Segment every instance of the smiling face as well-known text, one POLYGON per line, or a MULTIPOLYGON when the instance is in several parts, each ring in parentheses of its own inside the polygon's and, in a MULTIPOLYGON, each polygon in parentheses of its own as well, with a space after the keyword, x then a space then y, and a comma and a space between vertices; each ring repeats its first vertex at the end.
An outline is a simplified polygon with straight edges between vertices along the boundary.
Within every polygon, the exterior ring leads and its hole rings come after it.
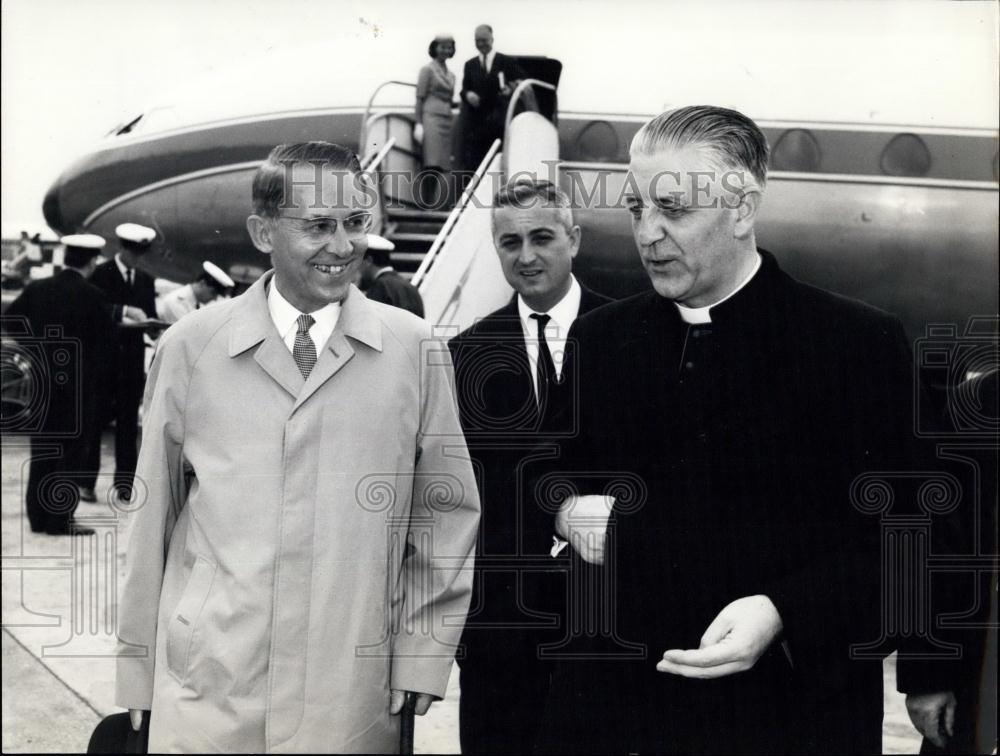
POLYGON ((450 39, 445 39, 436 43, 435 52, 435 57, 442 62, 453 57, 455 53, 455 41, 450 39))
POLYGON ((545 312, 559 302, 571 286, 572 261, 579 249, 581 231, 577 225, 567 230, 564 220, 568 211, 533 201, 529 207, 500 206, 494 211, 493 222, 494 242, 506 280, 534 311, 545 312))
POLYGON ((365 249, 365 234, 353 235, 349 231, 357 225, 355 219, 370 209, 370 198, 350 171, 296 162, 291 171, 287 201, 275 217, 249 216, 248 227, 257 249, 271 256, 274 269, 274 282, 283 296, 301 312, 308 313, 345 298, 356 275, 365 249))
POLYGON ((632 218, 633 232, 643 265, 655 289, 660 295, 690 307, 709 306, 724 298, 740 284, 754 260, 753 220, 758 194, 746 201, 738 190, 738 175, 720 166, 703 146, 690 144, 682 146, 665 145, 652 154, 639 153, 633 156, 629 168, 627 206, 632 218))
POLYGON ((493 44, 493 36, 488 27, 480 26, 475 31, 474 35, 475 45, 480 54, 487 54, 492 50, 493 44))

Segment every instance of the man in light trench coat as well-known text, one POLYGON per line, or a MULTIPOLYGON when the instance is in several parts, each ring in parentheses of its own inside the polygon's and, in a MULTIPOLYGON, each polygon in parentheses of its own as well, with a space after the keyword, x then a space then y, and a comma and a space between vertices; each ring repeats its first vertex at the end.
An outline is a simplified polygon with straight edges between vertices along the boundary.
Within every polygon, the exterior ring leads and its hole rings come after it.
POLYGON ((398 748, 399 712, 406 691, 418 692, 417 714, 443 695, 468 607, 480 501, 457 416, 447 347, 431 339, 429 325, 404 310, 369 301, 350 283, 363 256, 373 198, 352 152, 327 142, 277 146, 253 179, 254 214, 246 222, 254 245, 271 258, 274 270, 233 301, 192 313, 164 334, 150 373, 134 509, 128 516, 127 566, 121 597, 116 701, 131 710, 133 725, 150 715, 149 751, 310 752, 391 752, 398 748))

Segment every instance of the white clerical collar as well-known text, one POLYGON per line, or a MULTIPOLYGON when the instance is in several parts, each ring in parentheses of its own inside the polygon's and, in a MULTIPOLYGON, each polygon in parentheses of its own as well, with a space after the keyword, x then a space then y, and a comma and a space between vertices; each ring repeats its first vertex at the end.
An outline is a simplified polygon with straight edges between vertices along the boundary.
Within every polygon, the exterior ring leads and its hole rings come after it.
POLYGON ((578 315, 582 293, 581 288, 575 277, 571 275, 571 284, 569 290, 560 301, 545 313, 539 313, 531 308, 519 294, 517 298, 519 316, 526 334, 533 338, 537 335, 537 321, 531 318, 531 314, 548 314, 551 322, 557 326, 563 339, 578 315))
POLYGON ((378 270, 374 275, 373 280, 377 279, 384 274, 395 271, 392 266, 387 266, 378 270))
MULTIPOLYGON (((297 328, 297 319, 302 313, 279 292, 273 276, 268 289, 268 307, 271 318, 280 336, 287 342, 290 335, 294 341, 294 332, 297 328)), ((339 302, 333 302, 315 311, 308 313, 315 321, 308 331, 318 350, 322 348, 332 333, 339 318, 341 306, 339 302)))
POLYGON ((697 308, 687 307, 676 302, 675 304, 683 321, 689 324, 703 324, 712 322, 710 309, 728 300, 745 287, 760 269, 762 262, 762 256, 755 251, 755 261, 753 267, 749 273, 736 288, 724 297, 711 305, 697 308))

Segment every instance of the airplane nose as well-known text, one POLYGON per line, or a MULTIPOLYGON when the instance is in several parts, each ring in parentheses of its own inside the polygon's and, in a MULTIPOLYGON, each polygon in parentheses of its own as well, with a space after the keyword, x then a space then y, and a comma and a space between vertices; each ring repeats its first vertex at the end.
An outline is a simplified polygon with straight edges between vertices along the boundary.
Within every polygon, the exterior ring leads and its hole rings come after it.
POLYGON ((62 206, 61 199, 62 180, 57 180, 48 190, 45 195, 42 205, 43 215, 48 226, 60 234, 64 234, 70 232, 66 227, 62 206))

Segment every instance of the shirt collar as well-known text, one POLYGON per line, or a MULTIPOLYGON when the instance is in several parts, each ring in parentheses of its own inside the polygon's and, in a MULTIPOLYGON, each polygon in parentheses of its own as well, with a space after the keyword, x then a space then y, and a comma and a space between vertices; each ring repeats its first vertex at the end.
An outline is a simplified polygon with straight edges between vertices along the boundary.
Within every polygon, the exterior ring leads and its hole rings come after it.
POLYGON ((755 251, 755 261, 753 267, 749 273, 736 288, 724 297, 711 305, 697 308, 690 308, 675 302, 674 303, 683 321, 689 324, 703 324, 712 322, 710 310, 729 299, 743 289, 753 278, 761 267, 762 259, 760 253, 755 251))
MULTIPOLYGON (((558 327, 560 335, 564 338, 579 312, 582 293, 581 287, 575 277, 571 275, 571 284, 569 290, 560 301, 545 313, 536 314, 548 314, 552 322, 558 327)), ((536 321, 529 317, 537 312, 529 307, 519 294, 517 298, 518 312, 526 333, 533 337, 537 332, 536 321)))
POLYGON ((374 275, 373 280, 377 279, 382 275, 386 273, 394 271, 394 268, 391 266, 387 266, 378 270, 374 275))
POLYGON ((496 49, 491 49, 490 53, 487 53, 485 58, 486 64, 486 68, 487 72, 491 71, 494 59, 496 55, 496 49))
POLYGON ((128 280, 128 274, 129 268, 123 263, 120 252, 114 255, 114 260, 122 276, 123 280, 128 280))
MULTIPOLYGON (((303 314, 289 302, 278 290, 276 283, 272 277, 268 290, 267 300, 269 313, 279 334, 283 338, 293 329, 297 327, 298 317, 303 314)), ((331 333, 335 327, 340 313, 340 302, 333 302, 314 312, 308 313, 325 333, 331 333)))

